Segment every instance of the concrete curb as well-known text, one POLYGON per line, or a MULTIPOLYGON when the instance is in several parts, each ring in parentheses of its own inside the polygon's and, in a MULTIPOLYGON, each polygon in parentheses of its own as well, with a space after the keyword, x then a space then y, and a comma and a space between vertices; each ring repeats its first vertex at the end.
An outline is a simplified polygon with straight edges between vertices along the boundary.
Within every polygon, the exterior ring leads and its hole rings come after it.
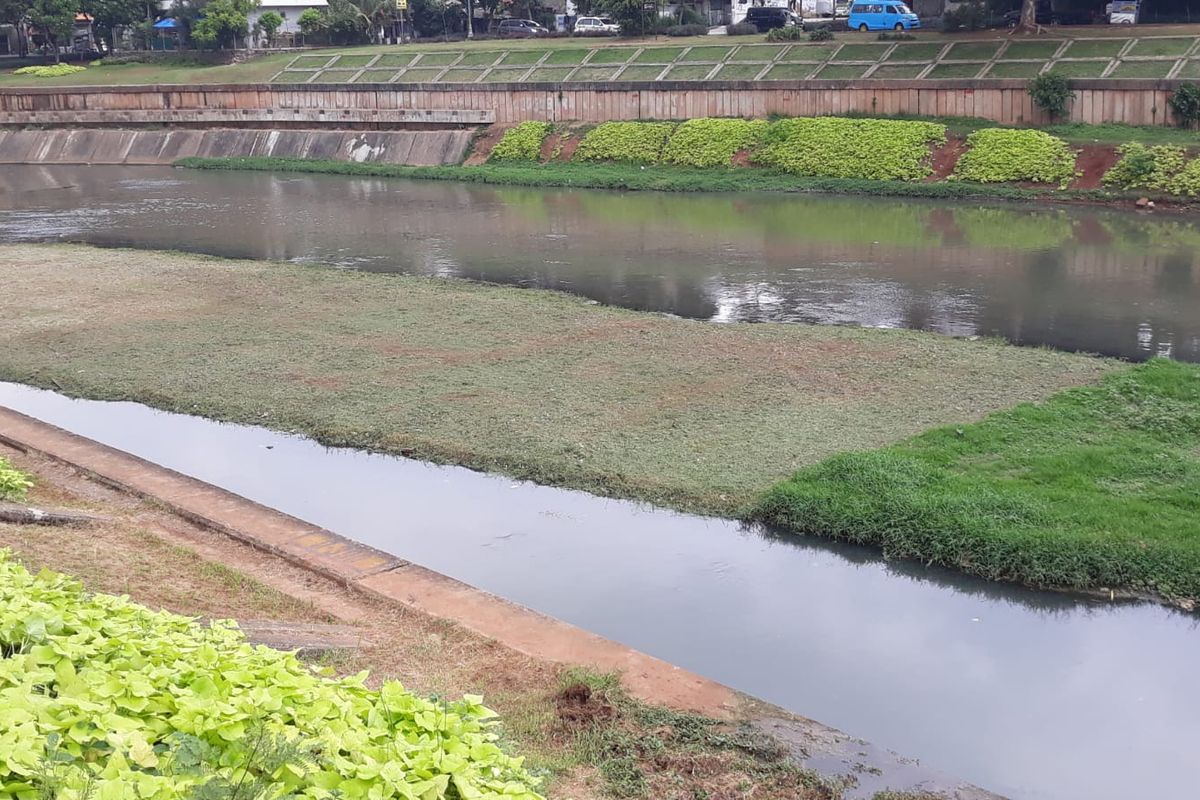
POLYGON ((529 656, 556 663, 582 665, 620 673, 628 692, 646 702, 721 718, 742 720, 784 742, 795 761, 826 776, 853 775, 858 783, 844 794, 845 798, 868 798, 882 789, 932 793, 955 800, 1004 800, 997 795, 924 767, 919 762, 745 696, 724 685, 533 610, 167 468, 0 406, 0 442, 23 452, 33 452, 77 469, 104 484, 151 501, 198 525, 233 538, 366 593, 454 622, 529 656))

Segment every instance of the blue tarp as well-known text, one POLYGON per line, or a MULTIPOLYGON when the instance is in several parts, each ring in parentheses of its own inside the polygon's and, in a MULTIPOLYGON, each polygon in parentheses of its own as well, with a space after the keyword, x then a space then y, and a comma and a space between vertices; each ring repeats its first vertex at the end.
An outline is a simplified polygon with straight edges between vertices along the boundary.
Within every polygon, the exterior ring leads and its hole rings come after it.
POLYGON ((179 27, 178 22, 173 18, 165 18, 154 23, 152 27, 156 29, 174 29, 179 27))

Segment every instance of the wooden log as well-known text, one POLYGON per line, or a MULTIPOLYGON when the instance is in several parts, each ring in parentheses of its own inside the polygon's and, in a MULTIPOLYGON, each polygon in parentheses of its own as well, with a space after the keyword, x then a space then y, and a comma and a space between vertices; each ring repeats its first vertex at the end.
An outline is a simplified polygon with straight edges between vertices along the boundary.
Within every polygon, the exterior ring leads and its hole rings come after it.
POLYGON ((86 526, 112 521, 107 517, 99 516, 54 509, 47 510, 4 503, 0 505, 0 523, 8 523, 22 525, 75 526, 86 526))

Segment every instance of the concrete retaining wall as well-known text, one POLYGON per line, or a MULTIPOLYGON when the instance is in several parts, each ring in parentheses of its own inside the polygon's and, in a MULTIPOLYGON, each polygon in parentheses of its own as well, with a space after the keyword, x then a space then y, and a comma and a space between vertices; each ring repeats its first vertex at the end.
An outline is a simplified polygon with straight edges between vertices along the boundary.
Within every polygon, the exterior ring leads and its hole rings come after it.
POLYGON ((472 136, 471 130, 369 131, 247 130, 241 129, 175 130, 67 129, 41 130, 0 130, 0 163, 121 164, 168 164, 187 156, 305 158, 423 166, 459 163, 464 158, 472 136))
MULTIPOLYGON (((674 119, 714 116, 813 115, 859 113, 975 116, 1012 124, 1039 124, 1050 121, 1032 106, 1024 80, 925 80, 920 82, 891 80, 822 81, 802 81, 519 84, 453 84, 259 85, 30 88, 0 90, 0 124, 72 124, 166 122, 179 123, 261 118, 284 122, 312 120, 331 125, 359 120, 388 122, 392 113, 407 116, 428 112, 484 115, 478 120, 511 123, 531 119, 592 122, 620 119, 674 119)), ((1179 81, 1111 80, 1073 80, 1077 97, 1070 109, 1070 120, 1089 123, 1117 122, 1138 125, 1172 124, 1166 100, 1179 81)))

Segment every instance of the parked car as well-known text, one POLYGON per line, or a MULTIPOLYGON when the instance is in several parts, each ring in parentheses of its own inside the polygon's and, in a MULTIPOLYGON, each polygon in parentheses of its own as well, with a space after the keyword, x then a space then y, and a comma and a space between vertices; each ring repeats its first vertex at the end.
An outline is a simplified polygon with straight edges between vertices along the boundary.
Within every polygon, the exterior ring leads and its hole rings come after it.
POLYGON ((513 38, 529 38, 549 35, 549 30, 532 20, 524 19, 503 19, 497 29, 498 36, 513 38))
POLYGON ((620 25, 608 17, 580 17, 575 23, 573 30, 576 35, 617 35, 620 31, 620 25))
POLYGON ((922 27, 919 18, 903 2, 856 2, 851 6, 847 22, 848 28, 861 31, 876 30, 908 30, 922 27))
POLYGON ((748 9, 744 21, 755 26, 759 32, 766 32, 772 29, 788 27, 799 27, 803 30, 803 20, 788 9, 780 7, 760 7, 756 6, 748 9))

